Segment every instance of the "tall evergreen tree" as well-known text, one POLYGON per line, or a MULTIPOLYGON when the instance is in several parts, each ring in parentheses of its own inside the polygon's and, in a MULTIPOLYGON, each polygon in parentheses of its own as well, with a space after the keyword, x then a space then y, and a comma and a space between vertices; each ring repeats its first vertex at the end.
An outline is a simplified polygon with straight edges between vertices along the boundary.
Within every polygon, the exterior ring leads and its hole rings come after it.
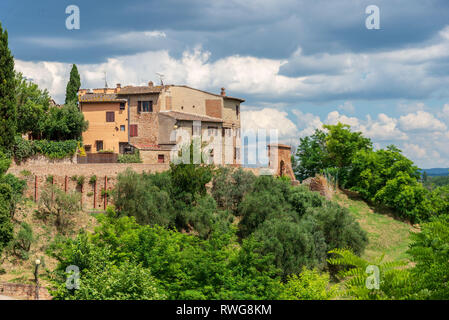
POLYGON ((16 108, 15 87, 14 59, 8 47, 8 34, 6 30, 3 30, 0 23, 0 148, 10 149, 14 140, 14 136, 16 132, 17 120, 16 108))
POLYGON ((66 95, 65 104, 75 103, 76 104, 78 103, 77 96, 80 86, 81 86, 80 77, 77 67, 74 63, 73 65, 70 74, 70 78, 66 88, 66 95))

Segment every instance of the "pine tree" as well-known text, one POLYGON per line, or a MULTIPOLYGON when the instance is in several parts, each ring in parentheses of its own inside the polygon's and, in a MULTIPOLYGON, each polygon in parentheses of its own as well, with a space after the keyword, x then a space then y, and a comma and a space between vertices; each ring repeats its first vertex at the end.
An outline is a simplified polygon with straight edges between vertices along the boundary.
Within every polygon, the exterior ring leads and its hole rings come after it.
POLYGON ((70 74, 70 78, 66 88, 66 95, 65 104, 69 104, 72 103, 77 104, 78 102, 77 94, 81 85, 80 78, 77 67, 74 63, 73 65, 70 74))
POLYGON ((12 147, 16 131, 17 119, 16 109, 15 88, 14 59, 8 47, 8 34, 5 29, 4 32, 0 23, 0 148, 10 149, 12 147))

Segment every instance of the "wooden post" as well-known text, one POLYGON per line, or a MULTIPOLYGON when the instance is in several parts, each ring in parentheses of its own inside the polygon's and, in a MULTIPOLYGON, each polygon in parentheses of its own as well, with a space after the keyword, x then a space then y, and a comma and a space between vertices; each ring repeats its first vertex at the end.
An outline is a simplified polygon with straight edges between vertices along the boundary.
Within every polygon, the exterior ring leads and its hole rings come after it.
POLYGON ((35 281, 35 300, 39 300, 39 270, 40 260, 36 260, 34 273, 35 281))
POLYGON ((94 186, 94 201, 93 206, 95 210, 96 208, 96 202, 97 198, 96 200, 97 195, 96 191, 97 187, 97 182, 95 179, 94 186))
POLYGON ((65 179, 64 189, 65 193, 67 193, 68 185, 68 177, 66 174, 65 179))
POLYGON ((38 182, 37 175, 35 175, 34 193, 35 202, 37 203, 38 191, 38 182))
POLYGON ((107 176, 105 176, 104 183, 104 210, 106 210, 107 204, 107 176))
POLYGON ((83 188, 84 184, 81 184, 80 188, 81 192, 81 200, 80 198, 81 206, 81 211, 83 208, 83 188))

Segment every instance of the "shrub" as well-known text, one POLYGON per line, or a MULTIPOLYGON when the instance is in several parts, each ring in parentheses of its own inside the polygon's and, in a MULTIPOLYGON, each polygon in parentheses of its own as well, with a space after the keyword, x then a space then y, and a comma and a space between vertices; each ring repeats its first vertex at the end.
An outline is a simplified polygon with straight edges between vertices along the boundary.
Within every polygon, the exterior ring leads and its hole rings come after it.
POLYGON ((438 217, 432 218, 430 222, 422 224, 420 233, 414 233, 411 235, 412 241, 408 252, 411 257, 411 260, 415 263, 415 267, 411 270, 419 299, 430 299, 445 300, 449 299, 449 290, 448 286, 449 276, 449 253, 448 249, 449 237, 449 215, 445 214, 438 217))
POLYGON ((95 185, 96 181, 97 181, 97 177, 96 175, 92 175, 89 180, 89 184, 94 185, 95 185))
POLYGON ((311 270, 303 268, 301 273, 298 275, 295 274, 288 276, 287 281, 282 284, 282 290, 279 299, 282 300, 328 300, 336 297, 339 295, 339 291, 335 285, 330 285, 330 279, 329 274, 325 273, 321 274, 315 269, 311 270))
POLYGON ((56 141, 38 140, 30 141, 26 140, 19 136, 15 137, 15 143, 13 147, 13 155, 16 161, 20 163, 24 161, 32 156, 36 154, 40 154, 45 156, 51 159, 60 159, 68 157, 72 157, 76 152, 78 143, 76 140, 56 141))
POLYGON ((38 217, 45 219, 52 218, 57 229, 60 233, 65 234, 69 231, 73 223, 72 219, 73 215, 81 210, 80 205, 80 199, 81 195, 77 192, 66 193, 53 185, 47 185, 42 191, 38 209, 36 213, 38 217))
POLYGON ((137 148, 133 154, 119 154, 118 157, 117 162, 120 163, 142 163, 142 160, 140 156, 140 152, 137 148))
POLYGON ((57 280, 53 282, 56 288, 50 291, 55 300, 144 300, 165 299, 166 297, 159 288, 149 269, 143 268, 139 265, 126 261, 120 264, 116 264, 108 258, 111 252, 110 246, 103 247, 99 247, 89 243, 85 235, 78 237, 77 242, 69 243, 71 250, 66 252, 65 260, 59 266, 57 270, 57 280), (79 267, 80 271, 80 282, 79 289, 68 289, 66 285, 66 277, 65 268, 69 265, 75 265, 79 267))
POLYGON ((326 263, 326 250, 327 248, 324 236, 320 231, 317 224, 311 219, 304 219, 297 223, 288 218, 267 219, 253 234, 257 244, 256 251, 263 255, 271 254, 274 255, 274 265, 278 268, 283 279, 292 274, 300 273, 303 267, 313 268, 315 267, 323 269, 326 263))
POLYGON ((196 233, 203 239, 208 239, 214 231, 217 232, 225 233, 229 232, 230 226, 233 220, 233 216, 227 211, 222 211, 218 209, 214 200, 211 196, 207 195, 198 200, 197 205, 186 211, 184 219, 185 219, 185 224, 193 228, 196 233))
POLYGON ((33 232, 29 224, 22 222, 21 227, 14 239, 9 246, 11 252, 16 256, 22 259, 27 260, 29 257, 29 253, 31 245, 34 241, 34 237, 33 232))
POLYGON ((174 220, 175 212, 173 206, 173 201, 170 194, 159 184, 153 182, 161 175, 167 178, 167 174, 159 174, 153 175, 139 174, 129 169, 117 176, 117 183, 113 192, 114 202, 118 211, 122 214, 135 217, 138 223, 151 225, 158 224, 164 226, 174 226, 174 220))
POLYGON ((17 163, 21 163, 35 154, 35 149, 32 141, 26 140, 19 136, 16 136, 14 140, 13 153, 15 159, 17 163))
POLYGON ((231 211, 237 214, 239 204, 242 200, 245 194, 251 192, 252 186, 256 178, 252 172, 247 172, 241 168, 234 170, 228 167, 222 167, 214 172, 212 183, 212 195, 220 208, 231 211))
POLYGON ((316 223, 317 226, 322 233, 326 243, 326 251, 327 251, 337 248, 342 248, 351 249, 354 253, 358 255, 362 254, 368 242, 367 233, 363 230, 361 228, 359 224, 349 213, 348 209, 341 207, 337 204, 332 202, 326 201, 322 207, 312 207, 308 208, 305 218, 312 217, 316 223))

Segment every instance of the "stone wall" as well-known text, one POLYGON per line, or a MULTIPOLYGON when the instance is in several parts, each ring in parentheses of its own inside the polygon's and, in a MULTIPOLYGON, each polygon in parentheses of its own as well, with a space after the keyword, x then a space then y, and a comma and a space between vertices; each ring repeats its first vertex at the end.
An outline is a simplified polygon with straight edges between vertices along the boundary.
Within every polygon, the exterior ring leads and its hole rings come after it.
MULTIPOLYGON (((35 285, 28 284, 8 283, 0 283, 0 295, 8 296, 14 298, 28 300, 36 300, 35 293, 36 295, 35 285)), ((52 298, 48 291, 45 287, 39 287, 39 300, 51 300, 52 298)))
POLYGON ((47 183, 55 185, 60 189, 66 192, 77 191, 81 193, 81 204, 85 210, 91 210, 93 209, 104 210, 110 202, 107 191, 113 189, 115 185, 117 175, 129 168, 139 173, 146 172, 161 172, 169 169, 169 164, 147 164, 132 163, 128 164, 59 164, 42 166, 28 165, 12 167, 7 171, 27 181, 27 188, 25 192, 25 197, 33 199, 37 202, 40 198, 43 189, 47 183), (85 183, 81 184, 76 179, 82 175, 85 183), (95 175, 97 180, 90 184, 90 178, 95 175))
POLYGON ((35 155, 20 163, 16 163, 14 159, 13 159, 11 164, 11 168, 15 167, 32 166, 44 166, 58 164, 64 165, 77 163, 77 157, 75 154, 73 157, 69 157, 61 159, 51 159, 43 155, 35 155))

